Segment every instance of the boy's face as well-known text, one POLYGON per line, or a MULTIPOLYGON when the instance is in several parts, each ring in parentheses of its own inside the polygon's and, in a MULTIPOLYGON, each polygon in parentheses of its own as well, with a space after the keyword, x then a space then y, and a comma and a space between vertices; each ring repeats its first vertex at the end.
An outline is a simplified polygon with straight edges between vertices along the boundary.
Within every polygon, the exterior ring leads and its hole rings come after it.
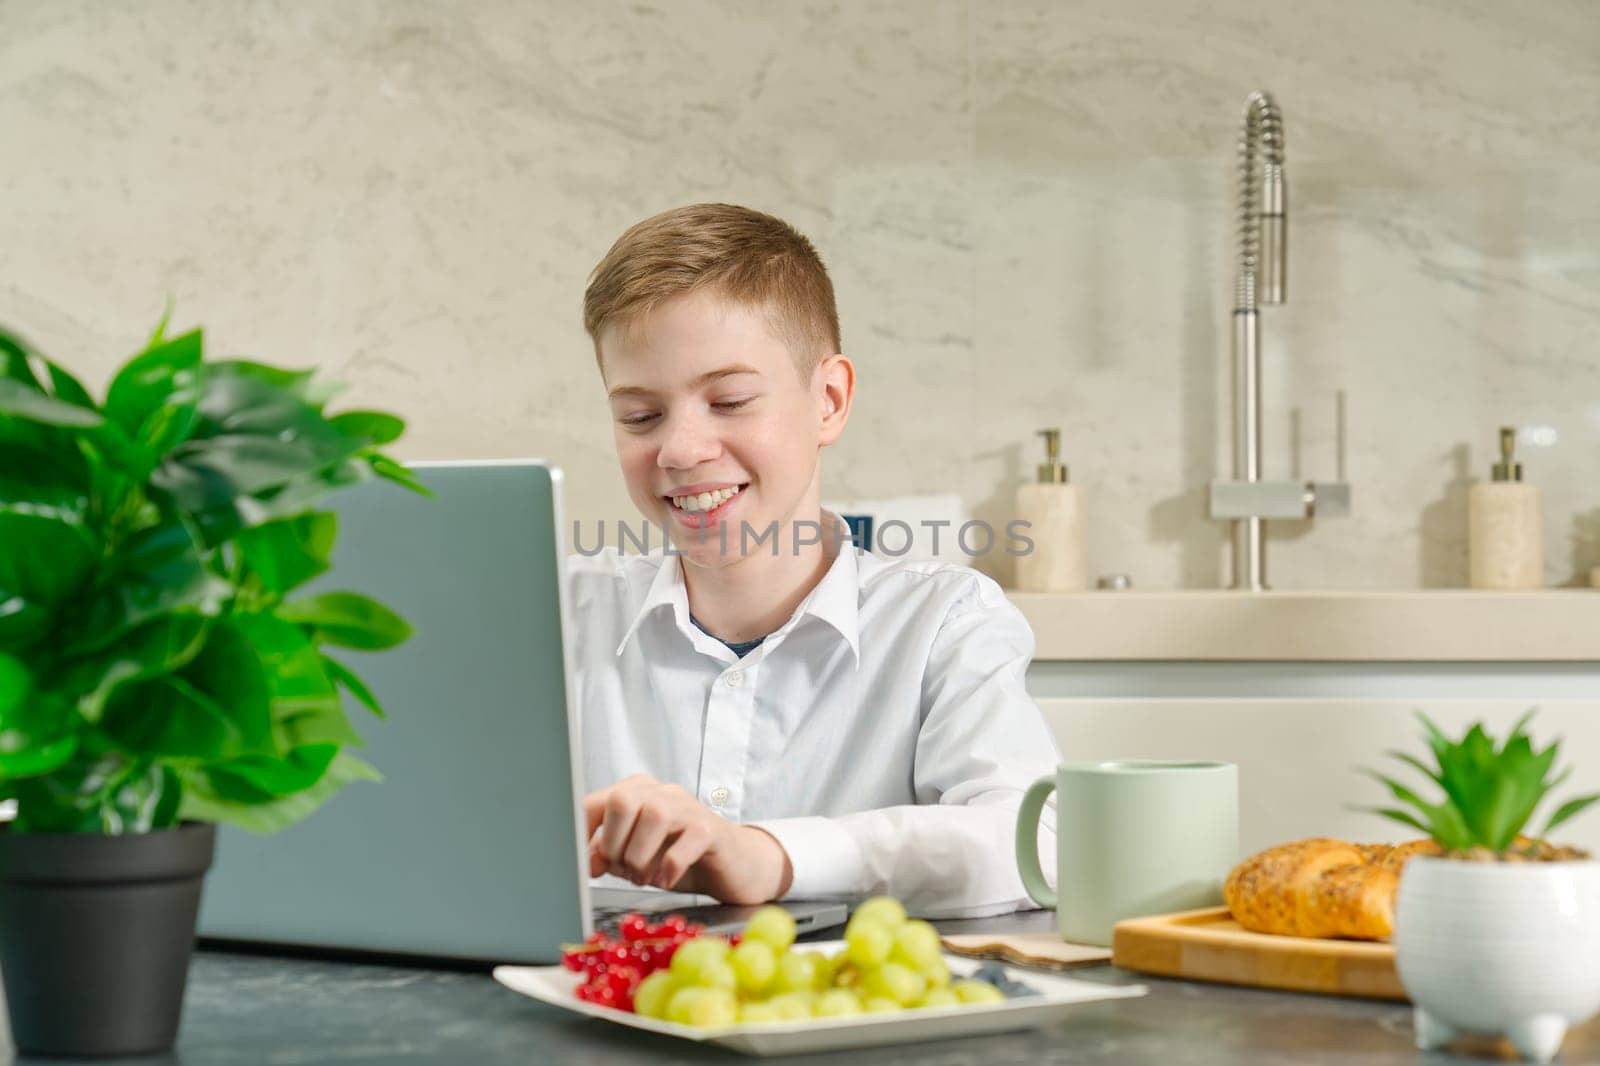
POLYGON ((848 413, 854 370, 841 354, 823 360, 809 383, 801 381, 788 347, 772 333, 762 311, 726 301, 711 292, 697 292, 667 301, 628 329, 608 328, 600 335, 601 368, 612 412, 618 456, 631 499, 648 520, 665 528, 686 562, 706 567, 726 566, 748 554, 773 554, 772 541, 754 542, 776 523, 779 552, 792 551, 791 521, 819 519, 819 449, 838 438, 848 413))

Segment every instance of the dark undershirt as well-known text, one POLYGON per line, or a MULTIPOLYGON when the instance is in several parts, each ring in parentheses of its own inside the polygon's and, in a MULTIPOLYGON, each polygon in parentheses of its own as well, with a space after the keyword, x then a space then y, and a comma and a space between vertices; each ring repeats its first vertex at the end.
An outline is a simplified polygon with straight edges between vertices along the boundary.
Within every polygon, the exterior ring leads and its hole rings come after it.
POLYGON ((691 621, 698 629, 722 643, 732 651, 736 657, 741 658, 764 641, 765 637, 759 637, 752 640, 739 642, 728 641, 714 635, 690 613, 691 621))

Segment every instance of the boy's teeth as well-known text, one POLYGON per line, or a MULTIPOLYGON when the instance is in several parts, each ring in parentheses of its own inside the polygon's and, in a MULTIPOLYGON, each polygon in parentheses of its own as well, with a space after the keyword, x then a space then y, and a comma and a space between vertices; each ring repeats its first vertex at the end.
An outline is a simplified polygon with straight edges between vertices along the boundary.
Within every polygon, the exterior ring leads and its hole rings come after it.
POLYGON ((705 512, 724 502, 740 491, 738 486, 690 496, 671 497, 671 503, 683 510, 705 512))

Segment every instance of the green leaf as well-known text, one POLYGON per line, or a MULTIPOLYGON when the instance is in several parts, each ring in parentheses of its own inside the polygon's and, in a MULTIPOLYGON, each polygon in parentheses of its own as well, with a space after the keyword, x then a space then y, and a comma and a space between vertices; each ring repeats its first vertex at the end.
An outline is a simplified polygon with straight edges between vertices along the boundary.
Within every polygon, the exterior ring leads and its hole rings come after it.
POLYGON ((1547 836, 1550 831, 1584 810, 1600 799, 1600 792, 1574 798, 1566 802, 1554 812, 1547 823, 1541 836, 1547 836))
POLYGON ((203 339, 201 330, 195 330, 176 338, 160 341, 130 360, 114 377, 108 390, 104 413, 130 435, 137 435, 154 413, 171 402, 176 393, 180 403, 194 404, 203 354, 203 339))
POLYGON ((8 416, 48 425, 75 428, 90 428, 99 426, 105 421, 98 412, 50 397, 40 391, 10 377, 0 377, 0 416, 8 416))
POLYGON ((299 626, 266 613, 237 616, 235 620, 261 658, 272 687, 272 709, 275 746, 283 754, 305 745, 328 743, 357 746, 363 742, 348 721, 334 683, 325 666, 325 661, 306 632, 299 626))
POLYGON ((238 798, 228 794, 225 773, 190 770, 183 772, 185 792, 181 813, 184 818, 213 822, 225 822, 255 833, 271 833, 279 831, 310 815, 345 785, 358 781, 381 781, 381 776, 366 763, 350 755, 341 754, 334 759, 325 775, 309 788, 273 800, 257 789, 255 795, 263 799, 238 798))
POLYGON ((377 699, 365 683, 342 663, 330 657, 323 656, 323 663, 328 674, 333 680, 347 689, 357 701, 367 708, 380 719, 385 719, 386 715, 377 699))
POLYGON ((256 576, 267 590, 280 595, 327 571, 337 531, 337 516, 331 512, 316 512, 278 520, 242 530, 235 541, 250 572, 256 576))
POLYGON ((1413 756, 1399 751, 1391 750, 1384 753, 1411 766, 1435 783, 1439 783, 1439 776, 1437 772, 1413 756))
POLYGON ((378 476, 397 484, 425 497, 433 498, 435 494, 414 476, 410 470, 392 459, 381 454, 373 454, 369 460, 372 469, 378 476))
POLYGON ((268 758, 260 757, 233 761, 226 764, 225 769, 256 788, 275 797, 286 796, 312 787, 323 778, 339 751, 338 743, 301 745, 283 758, 268 758))
POLYGON ((152 332, 147 343, 146 348, 153 348, 163 343, 166 338, 166 330, 169 324, 175 305, 175 301, 170 291, 166 299, 162 315, 152 332))
POLYGON ((1430 837, 1433 836, 1433 829, 1419 820, 1409 812, 1395 808, 1362 807, 1357 809, 1380 815, 1411 827, 1430 837))
POLYGON ((15 596, 47 608, 55 607, 77 592, 93 571, 102 551, 96 536, 82 523, 82 517, 54 504, 0 500, 0 601, 15 596))
POLYGON ((133 630, 101 651, 72 660, 58 670, 51 683, 53 688, 76 701, 80 716, 92 723, 100 721, 106 701, 120 685, 173 672, 190 662, 204 646, 211 620, 199 614, 173 614, 156 619, 133 630))
POLYGON ((79 654, 102 647, 148 621, 174 612, 217 615, 232 586, 205 568, 194 533, 180 522, 142 530, 125 541, 114 571, 107 576, 100 589, 69 627, 74 637, 68 648, 71 654, 79 654))
POLYGON ((297 400, 319 410, 326 402, 345 389, 341 383, 315 381, 316 369, 290 370, 242 360, 227 360, 210 364, 216 372, 223 373, 231 377, 260 383, 288 394, 297 400))
POLYGON ((1403 784, 1375 771, 1364 771, 1387 787, 1396 798, 1418 809, 1426 818, 1431 828, 1427 830, 1431 836, 1446 847, 1455 848, 1469 846, 1470 833, 1460 811, 1449 801, 1437 804, 1427 802, 1403 784))
POLYGON ((29 357, 32 351, 31 347, 19 337, 0 328, 0 378, 8 379, 38 391, 44 390, 29 364, 29 357))
POLYGON ((51 742, 14 751, 6 750, 6 734, 0 733, 0 779, 26 779, 51 774, 69 762, 78 747, 77 735, 67 734, 51 742))
POLYGON ((141 833, 174 825, 181 786, 171 770, 144 759, 130 758, 121 752, 83 749, 55 772, 21 783, 16 791, 19 805, 17 826, 21 831, 110 834, 141 833))
POLYGON ((312 628, 318 639, 330 644, 357 649, 374 650, 393 647, 405 641, 412 633, 411 627, 398 615, 383 605, 365 596, 350 592, 331 592, 281 604, 276 614, 284 620, 312 628))
POLYGON ((272 729, 269 680, 245 633, 227 620, 214 626, 201 652, 177 674, 125 685, 112 694, 103 713, 103 729, 126 751, 165 759, 217 761, 251 755, 275 755, 277 750, 272 729))
POLYGON ((86 744, 55 770, 20 783, 17 789, 18 810, 15 831, 89 833, 101 832, 102 820, 100 809, 110 794, 127 776, 133 763, 122 753, 92 750, 86 744))
POLYGON ((367 444, 380 446, 398 440, 403 433, 405 424, 403 420, 391 414, 373 411, 352 411, 333 416, 329 421, 339 431, 349 437, 363 439, 367 444))

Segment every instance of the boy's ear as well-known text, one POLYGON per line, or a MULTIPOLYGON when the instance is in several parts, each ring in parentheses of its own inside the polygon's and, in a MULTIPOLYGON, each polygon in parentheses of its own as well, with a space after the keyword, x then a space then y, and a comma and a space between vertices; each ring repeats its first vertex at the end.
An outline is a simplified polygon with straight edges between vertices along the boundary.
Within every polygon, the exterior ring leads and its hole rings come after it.
POLYGON ((855 376, 853 366, 846 356, 836 354, 827 357, 817 366, 817 373, 821 379, 820 383, 822 404, 819 443, 824 446, 832 444, 842 433, 847 421, 853 397, 855 376))

